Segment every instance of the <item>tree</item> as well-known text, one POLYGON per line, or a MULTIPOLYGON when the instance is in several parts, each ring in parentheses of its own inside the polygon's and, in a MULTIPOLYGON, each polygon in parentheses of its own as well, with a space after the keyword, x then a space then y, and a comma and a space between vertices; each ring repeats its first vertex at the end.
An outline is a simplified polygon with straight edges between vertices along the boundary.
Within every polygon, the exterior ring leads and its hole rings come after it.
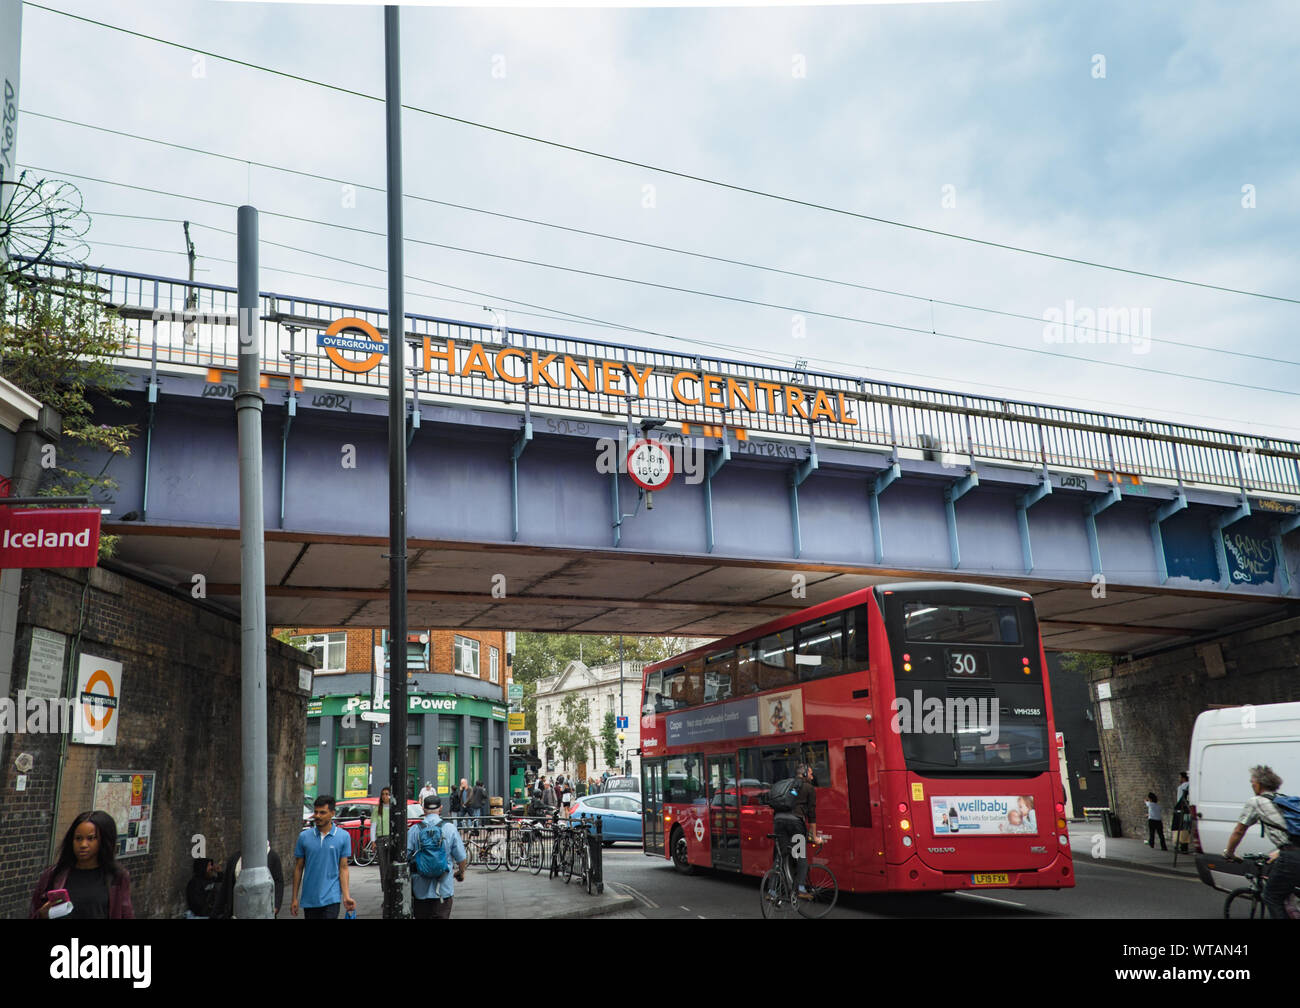
POLYGON ((613 712, 606 712, 604 723, 601 734, 601 738, 603 749, 604 761, 607 766, 615 766, 619 757, 616 719, 613 712))
POLYGON ((545 744, 555 749, 565 764, 575 763, 595 748, 595 741, 589 726, 591 700, 580 699, 573 693, 562 699, 559 710, 559 724, 552 727, 545 744))
MULTIPOLYGON (((618 662, 619 640, 617 636, 600 635, 521 633, 517 637, 512 672, 515 682, 528 682, 558 674, 568 662, 580 658, 589 667, 618 662)), ((664 659, 694 646, 694 639, 670 637, 661 638, 624 636, 623 641, 624 661, 647 663, 664 659)))
POLYGON ((1080 675, 1087 679, 1094 673, 1108 669, 1114 664, 1114 657, 1108 653, 1086 652, 1065 652, 1060 655, 1059 666, 1064 672, 1080 675))
MULTIPOLYGON (((12 279, 0 289, 0 374, 62 417, 62 442, 54 453, 37 494, 43 496, 89 496, 107 504, 118 482, 106 473, 113 457, 130 455, 129 441, 135 430, 134 425, 98 423, 93 398, 123 408, 129 404, 114 394, 126 384, 126 377, 112 367, 112 360, 128 334, 118 315, 103 301, 101 290, 82 275, 71 273, 62 280, 26 278, 12 279), (79 467, 78 448, 107 453, 108 459, 96 473, 79 467)), ((117 537, 101 536, 101 556, 112 556, 117 537)))

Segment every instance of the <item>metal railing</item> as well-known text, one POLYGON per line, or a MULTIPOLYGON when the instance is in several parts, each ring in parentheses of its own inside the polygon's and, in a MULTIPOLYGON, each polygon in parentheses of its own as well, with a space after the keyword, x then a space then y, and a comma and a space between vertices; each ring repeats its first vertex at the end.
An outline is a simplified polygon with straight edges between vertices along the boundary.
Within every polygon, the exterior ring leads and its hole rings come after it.
MULTIPOLYGON (((865 377, 795 369, 409 313, 404 326, 405 338, 417 345, 413 363, 422 365, 426 338, 431 351, 445 355, 453 342, 455 367, 440 359, 429 371, 413 366, 407 386, 414 400, 474 400, 523 409, 559 410, 594 419, 653 416, 672 421, 847 444, 955 455, 966 465, 985 460, 1093 471, 1116 480, 1130 476, 1300 496, 1300 442, 1155 420, 875 381, 865 377), (674 394, 674 376, 695 375, 694 394, 703 398, 701 376, 716 376, 730 398, 729 378, 761 408, 722 409, 682 403, 674 394), (783 390, 796 385, 810 403, 818 391, 847 411, 812 422, 796 414, 783 390), (552 354, 551 375, 560 377, 566 355, 580 364, 569 389, 534 380, 534 361, 546 362, 552 354), (478 360, 501 362, 505 350, 520 383, 488 378, 478 360), (616 393, 600 372, 605 362, 622 378, 620 387, 645 393, 631 397, 616 393), (634 374, 653 368, 643 385, 634 381, 634 374), (475 343, 487 353, 485 358, 470 359, 475 343)), ((148 365, 152 374, 181 367, 233 373, 237 369, 238 335, 235 288, 116 270, 86 270, 85 279, 123 319, 127 330, 120 359, 148 365)), ((343 370, 316 343, 316 336, 338 318, 350 316, 365 320, 387 338, 387 312, 359 304, 263 293, 260 314, 264 373, 283 377, 290 396, 298 379, 351 391, 387 394, 387 357, 361 373, 343 370)), ((76 267, 58 264, 71 278, 76 267)))
POLYGON ((560 818, 557 810, 550 815, 538 817, 468 816, 452 817, 466 847, 470 867, 478 867, 488 871, 500 870, 529 872, 536 876, 546 871, 547 878, 578 884, 591 894, 603 894, 603 829, 599 820, 578 822, 560 818), (578 844, 584 847, 580 857, 575 857, 573 847, 578 844))

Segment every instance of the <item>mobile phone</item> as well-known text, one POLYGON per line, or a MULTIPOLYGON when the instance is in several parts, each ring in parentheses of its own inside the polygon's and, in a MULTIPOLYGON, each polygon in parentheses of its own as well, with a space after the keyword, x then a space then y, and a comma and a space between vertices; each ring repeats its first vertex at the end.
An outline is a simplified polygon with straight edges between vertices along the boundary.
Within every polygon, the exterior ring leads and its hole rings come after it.
POLYGON ((69 901, 70 897, 66 889, 55 889, 47 892, 46 899, 51 904, 56 906, 69 901))
POLYGON ((52 920, 62 918, 71 914, 74 909, 66 889, 58 889, 47 892, 47 900, 51 905, 47 913, 48 918, 52 920))

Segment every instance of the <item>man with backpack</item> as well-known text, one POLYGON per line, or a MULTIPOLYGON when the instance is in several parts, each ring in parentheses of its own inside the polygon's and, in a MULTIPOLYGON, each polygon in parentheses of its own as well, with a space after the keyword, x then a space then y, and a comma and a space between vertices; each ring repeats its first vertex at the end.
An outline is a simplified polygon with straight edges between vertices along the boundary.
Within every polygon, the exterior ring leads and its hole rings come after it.
POLYGON ((447 919, 451 916, 455 881, 463 881, 467 855, 462 839, 454 825, 440 818, 441 797, 435 793, 424 798, 425 817, 409 828, 407 850, 411 870, 413 919, 447 919))
POLYGON ((1257 766, 1251 769, 1251 785, 1255 795, 1245 805, 1224 852, 1225 859, 1232 860, 1236 848, 1248 828, 1256 822, 1260 823, 1265 837, 1278 848, 1270 858, 1270 867, 1262 901, 1273 919, 1289 919, 1285 906, 1286 897, 1300 884, 1300 799, 1276 793, 1283 783, 1281 779, 1269 766, 1257 766))
POLYGON ((768 795, 766 803, 773 807, 775 832, 781 857, 790 857, 792 843, 797 836, 802 838, 800 844, 801 856, 795 857, 795 876, 798 898, 810 900, 811 896, 806 887, 808 868, 808 855, 807 844, 821 841, 816 824, 816 800, 811 766, 799 764, 796 769, 796 777, 775 783, 768 795))

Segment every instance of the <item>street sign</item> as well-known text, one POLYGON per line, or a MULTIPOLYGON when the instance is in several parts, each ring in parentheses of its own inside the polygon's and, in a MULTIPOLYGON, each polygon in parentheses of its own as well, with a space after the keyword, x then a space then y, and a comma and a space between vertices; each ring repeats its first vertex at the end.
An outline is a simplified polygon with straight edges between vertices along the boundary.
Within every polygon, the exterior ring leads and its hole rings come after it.
POLYGON ((625 716, 616 718, 616 726, 618 730, 627 730, 629 726, 629 718, 625 716))
POLYGON ((522 712, 513 712, 508 714, 508 728, 512 731, 523 730, 526 723, 526 714, 522 712))
POLYGON ((372 746, 380 746, 382 743, 382 737, 381 733, 376 732, 372 734, 372 746))
POLYGON ((659 442, 644 439, 635 443, 630 449, 627 456, 627 471, 634 481, 645 490, 650 491, 661 489, 671 481, 673 474, 672 458, 659 442))
POLYGON ((531 731, 510 731, 509 744, 513 746, 526 746, 531 745, 531 731))
POLYGON ((33 509, 17 510, 11 507, 0 508, 0 565, 1 569, 52 567, 93 568, 98 562, 101 512, 99 508, 47 509, 33 509))
POLYGON ((360 715, 361 720, 381 724, 388 723, 391 715, 387 712, 363 711, 360 715))

